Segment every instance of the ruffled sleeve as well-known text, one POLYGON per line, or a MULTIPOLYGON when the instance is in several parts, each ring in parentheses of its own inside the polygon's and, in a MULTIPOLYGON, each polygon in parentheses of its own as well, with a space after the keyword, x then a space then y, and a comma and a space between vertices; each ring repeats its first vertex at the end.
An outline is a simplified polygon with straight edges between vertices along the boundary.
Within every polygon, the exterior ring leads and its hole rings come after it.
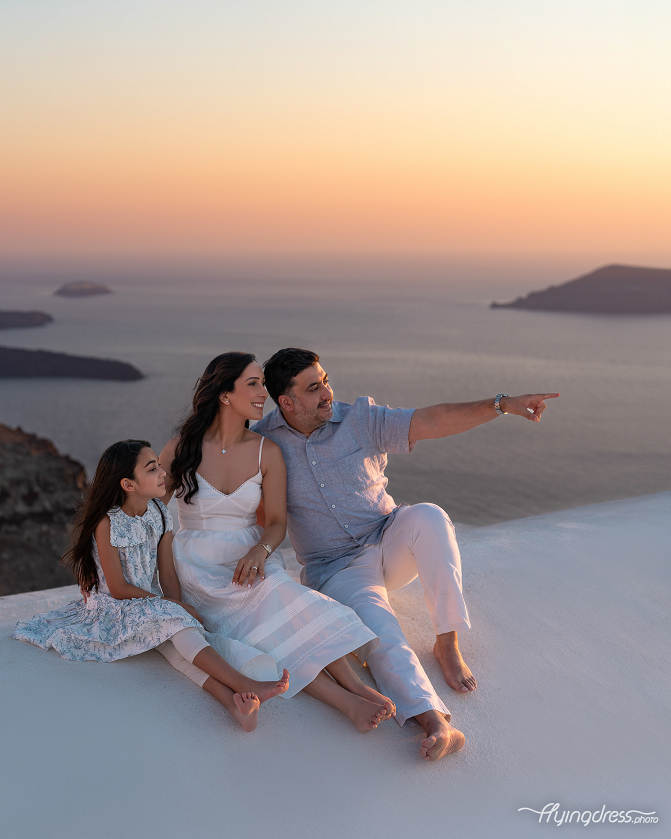
POLYGON ((120 508, 115 508, 107 512, 110 519, 110 542, 112 546, 127 548, 136 545, 141 545, 147 541, 147 532, 143 524, 141 519, 127 516, 120 508))

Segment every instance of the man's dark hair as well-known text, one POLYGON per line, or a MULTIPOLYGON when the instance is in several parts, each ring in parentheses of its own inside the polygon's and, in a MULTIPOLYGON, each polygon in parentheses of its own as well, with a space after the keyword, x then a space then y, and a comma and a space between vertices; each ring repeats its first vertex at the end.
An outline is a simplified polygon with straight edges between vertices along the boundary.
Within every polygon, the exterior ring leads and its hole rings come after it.
POLYGON ((319 356, 312 351, 296 348, 286 348, 278 351, 264 363, 265 387, 276 405, 280 396, 287 393, 293 385, 296 377, 301 371, 319 362, 319 356))

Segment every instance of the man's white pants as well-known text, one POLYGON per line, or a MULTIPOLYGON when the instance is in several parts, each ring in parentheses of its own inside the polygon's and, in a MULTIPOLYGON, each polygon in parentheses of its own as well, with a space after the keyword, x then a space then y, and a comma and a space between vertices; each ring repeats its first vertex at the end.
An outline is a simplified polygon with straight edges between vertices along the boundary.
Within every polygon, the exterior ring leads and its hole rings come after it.
POLYGON ((380 691, 391 698, 397 708, 397 721, 401 726, 409 719, 428 710, 436 710, 449 715, 448 710, 433 688, 417 657, 411 648, 389 603, 387 593, 403 587, 419 576, 426 602, 436 634, 471 628, 462 592, 461 561, 453 525, 446 513, 437 505, 422 503, 400 508, 394 520, 384 532, 380 543, 364 548, 347 567, 330 578, 320 589, 322 593, 352 608, 366 625, 380 638, 380 644, 368 658, 367 663, 380 691))

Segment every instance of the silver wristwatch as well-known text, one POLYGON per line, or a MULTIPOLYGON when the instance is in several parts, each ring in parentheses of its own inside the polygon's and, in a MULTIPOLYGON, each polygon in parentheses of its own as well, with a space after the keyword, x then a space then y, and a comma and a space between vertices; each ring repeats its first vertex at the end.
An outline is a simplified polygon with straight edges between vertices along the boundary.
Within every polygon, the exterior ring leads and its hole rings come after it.
POLYGON ((504 415, 508 413, 502 410, 500 404, 500 400, 504 397, 509 397, 509 394, 501 393, 495 396, 494 403, 494 408, 498 415, 504 415))

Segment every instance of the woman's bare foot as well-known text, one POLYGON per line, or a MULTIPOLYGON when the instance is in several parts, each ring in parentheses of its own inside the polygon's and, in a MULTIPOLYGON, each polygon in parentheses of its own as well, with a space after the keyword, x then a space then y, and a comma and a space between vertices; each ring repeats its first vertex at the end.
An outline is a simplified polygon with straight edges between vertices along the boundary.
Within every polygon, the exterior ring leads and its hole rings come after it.
POLYGON ((435 761, 447 755, 457 752, 463 747, 465 740, 463 733, 451 726, 442 714, 436 711, 429 711, 418 715, 415 718, 425 730, 426 737, 422 742, 420 750, 421 757, 427 761, 435 761))
POLYGON ((390 719, 396 715, 396 708, 394 704, 389 698, 384 696, 374 689, 366 685, 359 680, 358 683, 349 688, 351 692, 377 705, 382 705, 386 711, 382 721, 390 719))
POLYGON ((231 711, 232 715, 238 722, 245 732, 252 732, 257 726, 257 716, 260 705, 260 700, 254 693, 250 692, 240 694, 236 692, 233 697, 236 708, 231 711))
POLYGON ((459 651, 456 632, 449 632, 437 636, 433 650, 434 655, 441 667, 446 683, 457 692, 465 693, 476 689, 477 683, 470 670, 465 663, 459 651))
POLYGON ((261 704, 272 698, 285 692, 289 686, 290 675, 288 670, 284 668, 282 678, 277 682, 270 681, 264 682, 253 682, 255 692, 261 704))
POLYGON ((378 703, 371 701, 351 693, 351 700, 347 703, 346 714, 354 724, 360 733, 366 733, 376 728, 378 724, 386 719, 386 708, 378 703))

